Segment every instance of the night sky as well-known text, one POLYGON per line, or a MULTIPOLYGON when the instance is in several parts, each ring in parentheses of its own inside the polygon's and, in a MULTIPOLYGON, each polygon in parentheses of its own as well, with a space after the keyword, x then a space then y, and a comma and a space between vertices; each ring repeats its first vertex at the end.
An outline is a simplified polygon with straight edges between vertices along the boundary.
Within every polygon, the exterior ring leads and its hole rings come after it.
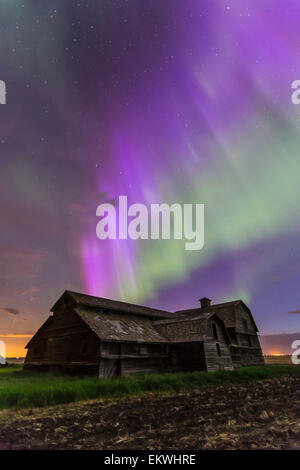
POLYGON ((96 295, 139 303, 172 311, 197 306, 199 297, 209 296, 214 302, 242 298, 251 308, 262 335, 300 332, 300 315, 286 312, 300 312, 300 216, 300 107, 291 103, 291 83, 300 77, 299 0, 242 0, 96 0, 92 1, 30 0, 2 0, 0 7, 0 78, 7 84, 7 104, 0 107, 0 332, 6 339, 10 354, 21 354, 23 345, 47 317, 51 306, 66 288, 96 295), (185 251, 181 241, 101 241, 96 238, 96 207, 102 202, 115 200, 126 194, 130 203, 205 203, 205 248, 200 251, 185 251))

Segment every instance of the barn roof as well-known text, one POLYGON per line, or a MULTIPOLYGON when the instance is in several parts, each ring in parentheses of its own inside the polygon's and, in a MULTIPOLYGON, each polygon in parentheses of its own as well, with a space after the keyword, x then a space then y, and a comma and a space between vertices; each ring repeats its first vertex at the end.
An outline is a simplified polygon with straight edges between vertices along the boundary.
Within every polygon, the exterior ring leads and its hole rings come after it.
POLYGON ((230 320, 226 318, 226 313, 224 310, 222 313, 222 319, 225 323, 227 327, 234 326, 237 319, 236 315, 236 311, 235 307, 241 305, 249 313, 255 328, 258 332, 258 328, 256 324, 250 309, 240 298, 236 300, 230 301, 211 305, 205 308, 204 310, 200 307, 186 310, 182 310, 175 312, 175 315, 180 314, 189 314, 199 312, 203 312, 201 313, 216 311, 223 309, 230 308, 234 315, 234 324, 231 324, 230 320))
POLYGON ((59 306, 62 301, 67 297, 74 303, 78 305, 94 308, 101 309, 106 309, 140 315, 155 318, 170 318, 173 314, 169 312, 129 303, 107 299, 105 298, 88 295, 67 290, 58 300, 54 305, 51 310, 52 311, 56 310, 59 306))
POLYGON ((164 320, 158 320, 154 322, 155 327, 165 336, 167 337, 169 341, 173 343, 178 342, 182 342, 205 341, 207 337, 208 329, 207 321, 212 317, 215 317, 222 327, 228 343, 229 345, 230 340, 226 329, 224 323, 216 312, 198 313, 200 312, 188 315, 184 314, 179 315, 172 319, 164 320), (180 327, 181 324, 187 323, 192 324, 193 322, 197 322, 197 327, 195 330, 189 329, 188 335, 185 331, 185 329, 180 327))
MULTIPOLYGON (((233 300, 235 301, 231 301, 215 304, 205 307, 205 313, 206 311, 208 312, 213 310, 216 309, 227 307, 233 307, 239 303, 240 302, 244 303, 243 302, 242 300, 233 300)), ((181 310, 174 312, 177 314, 183 314, 203 311, 203 309, 201 307, 197 307, 192 309, 181 310)), ((249 310, 245 303, 244 306, 249 310)))
POLYGON ((100 310, 96 310, 80 306, 74 308, 74 310, 88 327, 103 341, 122 341, 135 342, 158 343, 165 343, 169 341, 158 331, 154 327, 152 321, 148 318, 142 316, 140 317, 126 313, 126 315, 121 312, 113 312, 105 313, 100 310))

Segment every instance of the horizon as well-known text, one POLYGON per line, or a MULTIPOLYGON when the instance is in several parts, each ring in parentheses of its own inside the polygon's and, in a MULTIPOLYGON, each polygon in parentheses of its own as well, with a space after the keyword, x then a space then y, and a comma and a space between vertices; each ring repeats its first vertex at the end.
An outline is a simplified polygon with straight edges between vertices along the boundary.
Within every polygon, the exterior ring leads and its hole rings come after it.
MULTIPOLYGON (((291 355, 292 353, 291 345, 293 341, 300 338, 300 328, 299 332, 287 333, 287 332, 271 334, 263 334, 259 331, 258 333, 262 349, 264 355, 270 355, 274 356, 283 355, 291 355)), ((15 333, 5 334, 1 334, 0 330, 0 340, 5 341, 6 345, 6 358, 25 358, 27 350, 25 349, 25 345, 29 342, 36 332, 19 334, 15 333)), ((165 310, 170 313, 176 313, 176 311, 171 311, 165 310)), ((81 291, 76 293, 85 295, 81 291)), ((49 311, 49 315, 47 316, 52 315, 52 311, 49 311)), ((104 298, 107 300, 113 300, 115 299, 110 299, 104 298)), ((146 305, 142 305, 145 307, 150 307, 146 305)), ((241 300, 239 299, 230 299, 233 300, 241 300)), ((37 329, 41 326, 40 324, 37 329)), ((197 308, 196 306, 192 308, 197 308)), ((255 316, 254 319, 256 322, 255 316)), ((54 305, 53 301, 52 305, 54 305)))

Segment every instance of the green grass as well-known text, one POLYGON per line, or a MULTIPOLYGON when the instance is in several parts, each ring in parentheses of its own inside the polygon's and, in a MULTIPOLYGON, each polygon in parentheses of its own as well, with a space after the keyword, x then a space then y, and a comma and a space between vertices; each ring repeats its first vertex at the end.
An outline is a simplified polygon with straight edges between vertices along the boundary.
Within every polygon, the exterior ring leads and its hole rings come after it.
POLYGON ((66 403, 84 399, 101 398, 114 398, 138 395, 148 392, 162 392, 185 391, 212 386, 236 384, 245 384, 258 380, 288 375, 300 375, 300 367, 279 365, 271 366, 255 366, 242 368, 231 371, 220 371, 213 373, 202 372, 204 371, 185 373, 163 373, 139 374, 131 376, 105 380, 87 377, 78 377, 45 373, 35 373, 22 370, 22 365, 11 365, 5 368, 0 369, 0 408, 29 408, 66 403))

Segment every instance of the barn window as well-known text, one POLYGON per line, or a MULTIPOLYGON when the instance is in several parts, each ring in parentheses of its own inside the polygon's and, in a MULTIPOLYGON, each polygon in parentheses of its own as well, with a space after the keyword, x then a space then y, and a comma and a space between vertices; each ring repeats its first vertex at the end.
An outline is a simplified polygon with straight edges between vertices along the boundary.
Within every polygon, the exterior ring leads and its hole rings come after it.
POLYGON ((243 328, 244 330, 248 330, 248 324, 246 319, 242 319, 243 328))
POLYGON ((216 343, 216 347, 217 351, 219 357, 221 357, 221 351, 220 347, 218 343, 216 343))
POLYGON ((217 328, 215 323, 212 323, 213 337, 214 335, 215 340, 218 340, 218 335, 217 328))
POLYGON ((81 345, 81 354, 86 354, 88 350, 88 344, 86 340, 84 340, 81 345))

